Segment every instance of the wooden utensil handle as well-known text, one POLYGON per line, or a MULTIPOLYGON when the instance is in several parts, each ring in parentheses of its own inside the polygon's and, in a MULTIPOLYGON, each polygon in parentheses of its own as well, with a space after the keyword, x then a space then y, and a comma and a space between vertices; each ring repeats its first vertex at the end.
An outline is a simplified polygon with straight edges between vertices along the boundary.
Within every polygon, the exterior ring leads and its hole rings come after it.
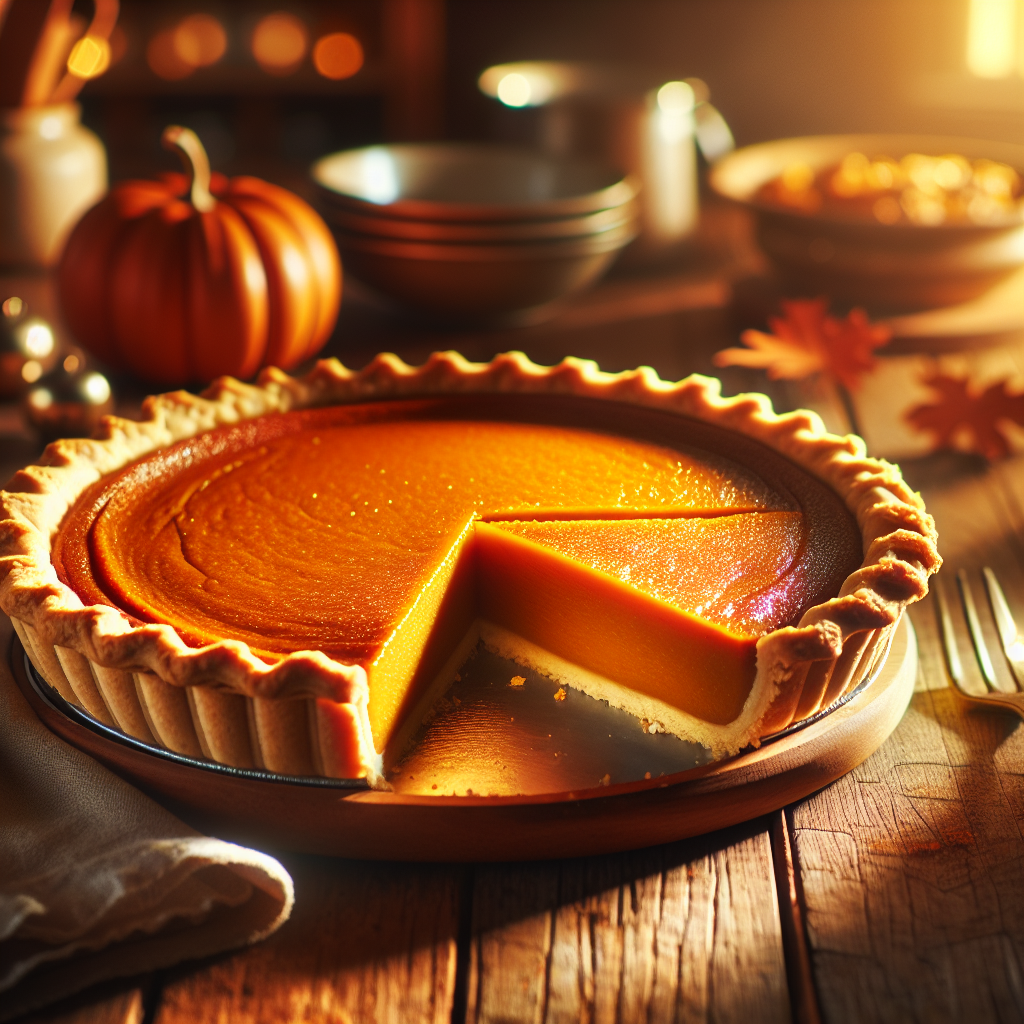
MULTIPOLYGON (((84 35, 99 40, 108 40, 116 23, 119 12, 119 0, 94 0, 94 13, 93 18, 84 35)), ((78 93, 88 79, 80 76, 68 70, 52 93, 51 102, 56 103, 70 102, 78 93)))
POLYGON ((11 0, 0 33, 0 106, 9 107, 45 105, 49 102, 72 34, 70 16, 73 0, 53 0, 48 4, 40 0, 11 0))

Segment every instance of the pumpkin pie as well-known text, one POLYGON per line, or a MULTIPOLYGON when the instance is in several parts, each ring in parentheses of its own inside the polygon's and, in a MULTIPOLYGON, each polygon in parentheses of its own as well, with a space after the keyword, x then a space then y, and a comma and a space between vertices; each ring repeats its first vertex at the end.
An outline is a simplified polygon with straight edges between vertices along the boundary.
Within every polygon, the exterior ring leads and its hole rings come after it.
POLYGON ((671 731, 725 756, 840 699, 877 665, 905 604, 923 595, 938 564, 933 523, 892 466, 866 458, 858 439, 829 437, 810 413, 776 416, 762 397, 718 398, 717 383, 700 377, 667 386, 647 370, 611 376, 580 360, 542 369, 516 353, 479 366, 447 353, 416 369, 384 356, 356 375, 329 360, 300 381, 269 370, 256 387, 223 380, 201 399, 178 393, 149 400, 142 424, 110 419, 100 439, 51 445, 43 464, 21 471, 4 497, 0 598, 40 673, 68 699, 132 735, 187 754, 294 774, 380 778, 382 756, 394 758, 477 642, 633 713, 651 728, 671 731))

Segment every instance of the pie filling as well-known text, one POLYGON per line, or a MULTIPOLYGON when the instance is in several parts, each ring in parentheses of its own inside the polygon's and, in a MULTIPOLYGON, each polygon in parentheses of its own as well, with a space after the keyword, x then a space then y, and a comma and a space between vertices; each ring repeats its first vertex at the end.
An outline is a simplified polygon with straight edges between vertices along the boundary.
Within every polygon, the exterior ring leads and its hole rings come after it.
POLYGON ((700 722, 723 727, 739 716, 754 684, 757 637, 798 621, 806 609, 835 595, 863 558, 857 526, 836 493, 787 460, 753 441, 698 421, 659 411, 575 398, 497 394, 379 402, 268 416, 182 441, 94 484, 67 516, 54 543, 54 562, 61 577, 86 602, 114 605, 135 621, 170 623, 192 647, 233 638, 269 662, 295 651, 317 650, 368 672, 370 726, 378 752, 392 746, 480 628, 504 652, 528 661, 538 650, 578 670, 579 685, 638 714, 653 702, 700 722))

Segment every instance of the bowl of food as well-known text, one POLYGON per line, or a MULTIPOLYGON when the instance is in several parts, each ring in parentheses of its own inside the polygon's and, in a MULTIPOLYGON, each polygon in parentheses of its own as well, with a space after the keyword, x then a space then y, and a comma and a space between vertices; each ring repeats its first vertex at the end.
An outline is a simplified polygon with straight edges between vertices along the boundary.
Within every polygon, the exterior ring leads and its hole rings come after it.
POLYGON ((559 159, 512 147, 458 144, 373 146, 329 155, 311 168, 324 215, 335 234, 347 268, 362 281, 397 302, 442 320, 511 323, 533 320, 546 315, 556 301, 595 282, 637 233, 636 188, 619 172, 595 161, 559 159))
POLYGON ((746 206, 755 215, 757 242, 779 270, 787 287, 863 304, 882 310, 915 309, 955 304, 976 297, 1024 264, 1024 206, 1022 202, 1024 147, 962 138, 906 135, 843 135, 787 139, 745 147, 723 158, 711 169, 710 186, 720 195, 746 206))

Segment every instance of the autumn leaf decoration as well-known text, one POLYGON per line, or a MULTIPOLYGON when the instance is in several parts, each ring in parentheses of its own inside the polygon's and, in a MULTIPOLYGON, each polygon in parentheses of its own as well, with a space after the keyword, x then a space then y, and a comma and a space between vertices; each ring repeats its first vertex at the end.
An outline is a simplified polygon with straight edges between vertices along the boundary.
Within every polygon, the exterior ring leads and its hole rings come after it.
POLYGON ((1010 446, 1003 424, 1012 422, 1024 427, 1024 392, 1016 394, 1009 391, 1006 380, 998 381, 981 390, 972 389, 968 379, 948 376, 937 371, 922 381, 939 395, 937 402, 918 405, 906 412, 904 417, 915 429, 932 434, 935 448, 974 451, 991 461, 1010 455, 1010 446))
POLYGON ((769 317, 770 333, 748 329, 740 336, 745 348, 729 348, 716 353, 714 360, 716 366, 741 366, 765 369, 771 379, 800 379, 819 373, 828 375, 850 391, 857 388, 863 375, 875 366, 874 350, 886 344, 892 338, 890 329, 880 324, 871 324, 863 310, 855 309, 842 319, 828 315, 828 300, 821 298, 781 301, 782 316, 769 317))

